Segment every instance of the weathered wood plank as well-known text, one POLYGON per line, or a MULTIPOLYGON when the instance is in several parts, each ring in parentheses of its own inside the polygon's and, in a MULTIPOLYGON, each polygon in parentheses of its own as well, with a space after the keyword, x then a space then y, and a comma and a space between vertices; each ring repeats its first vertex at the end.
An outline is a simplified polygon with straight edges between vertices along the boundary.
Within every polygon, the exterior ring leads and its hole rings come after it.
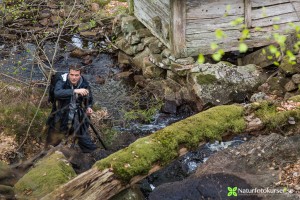
POLYGON ((245 25, 247 28, 251 28, 252 24, 252 5, 251 0, 244 0, 245 20, 245 25))
POLYGON ((134 3, 134 14, 151 32, 154 35, 158 38, 169 48, 170 48, 170 43, 168 33, 169 35, 169 29, 170 23, 169 25, 170 13, 170 0, 153 1, 143 0, 135 0, 134 3))
POLYGON ((188 2, 187 0, 187 19, 202 19, 211 18, 224 17, 224 14, 227 12, 228 15, 244 15, 244 5, 243 1, 239 0, 232 0, 229 2, 225 0, 204 1, 193 0, 189 0, 188 2), (230 9, 228 11, 227 9, 227 5, 230 5, 230 9))
MULTIPOLYGON (((252 16, 251 14, 253 20, 269 17, 276 16, 289 13, 295 12, 293 5, 290 3, 284 3, 286 4, 282 4, 265 7, 264 9, 262 8, 257 9, 253 9, 252 14, 252 16)), ((299 7, 298 9, 300 9, 299 7)))
POLYGON ((278 4, 284 3, 288 3, 291 1, 289 0, 262 0, 264 1, 260 0, 252 0, 252 6, 253 8, 257 7, 261 7, 273 5, 278 4))
POLYGON ((270 26, 276 24, 281 24, 290 22, 294 22, 299 21, 298 19, 298 15, 295 13, 290 13, 286 14, 278 15, 279 19, 278 21, 274 21, 274 17, 268 17, 260 19, 254 20, 252 20, 252 26, 255 27, 259 27, 270 26))
POLYGON ((194 32, 203 32, 214 31, 217 29, 228 30, 235 29, 239 29, 239 27, 230 25, 230 22, 234 20, 238 17, 243 17, 243 15, 238 15, 236 16, 230 16, 212 19, 206 19, 196 20, 188 19, 186 23, 187 34, 191 34, 194 32))
POLYGON ((185 48, 186 40, 186 1, 178 0, 172 0, 171 3, 171 24, 172 36, 171 38, 172 50, 175 56, 176 57, 180 57, 180 56, 182 52, 185 48))

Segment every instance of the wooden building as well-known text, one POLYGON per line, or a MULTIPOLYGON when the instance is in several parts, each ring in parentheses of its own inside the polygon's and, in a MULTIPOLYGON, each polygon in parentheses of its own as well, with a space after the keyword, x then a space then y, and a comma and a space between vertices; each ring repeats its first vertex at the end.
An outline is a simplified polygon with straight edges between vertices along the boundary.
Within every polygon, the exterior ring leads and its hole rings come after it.
POLYGON ((241 25, 232 27, 231 22, 241 17, 245 19, 244 22, 246 26, 250 31, 251 37, 244 41, 249 48, 265 46, 273 42, 271 39, 273 33, 278 32, 286 34, 286 29, 292 29, 290 22, 298 25, 300 14, 300 0, 134 0, 134 15, 157 37, 169 48, 172 49, 173 53, 176 57, 182 57, 195 56, 200 53, 205 54, 212 54, 211 45, 212 41, 216 43, 225 51, 231 51, 238 50, 239 42, 242 30, 241 25), (215 32, 218 28, 225 33, 227 37, 221 40, 216 38, 215 32), (280 25, 280 29, 276 30, 273 25, 280 25))

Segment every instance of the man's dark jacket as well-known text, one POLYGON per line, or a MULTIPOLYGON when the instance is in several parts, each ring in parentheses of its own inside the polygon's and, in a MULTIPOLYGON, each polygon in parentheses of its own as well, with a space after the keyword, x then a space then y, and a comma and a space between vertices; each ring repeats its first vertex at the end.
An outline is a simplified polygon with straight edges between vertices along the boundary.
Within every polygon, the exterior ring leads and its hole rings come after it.
POLYGON ((63 74, 60 80, 58 80, 55 86, 54 93, 56 101, 52 108, 52 112, 48 120, 48 123, 50 131, 48 132, 53 132, 54 129, 60 129, 57 131, 66 135, 73 134, 74 131, 76 131, 76 137, 78 137, 78 143, 82 150, 84 148, 91 149, 95 149, 95 144, 93 144, 88 134, 88 128, 89 124, 86 118, 85 112, 88 107, 92 107, 93 103, 93 98, 88 81, 82 76, 77 86, 73 86, 68 78, 68 74, 63 74), (74 89, 82 89, 82 88, 90 90, 88 96, 84 96, 78 95, 74 93, 74 89))

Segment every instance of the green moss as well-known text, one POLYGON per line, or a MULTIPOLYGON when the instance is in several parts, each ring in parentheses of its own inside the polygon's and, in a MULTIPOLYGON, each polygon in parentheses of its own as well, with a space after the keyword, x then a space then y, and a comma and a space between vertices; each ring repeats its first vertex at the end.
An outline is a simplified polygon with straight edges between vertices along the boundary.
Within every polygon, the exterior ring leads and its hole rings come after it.
POLYGON ((0 180, 5 178, 8 177, 9 177, 10 169, 10 167, 5 163, 1 161, 0 162, 0 180))
MULTIPOLYGON (((0 96, 0 120, 1 128, 5 134, 16 135, 18 140, 23 136, 24 136, 32 119, 36 112, 39 99, 41 98, 43 92, 44 91, 36 88, 28 89, 16 84, 7 84, 0 81, 0 88, 2 88, 2 94, 4 94, 0 96), (33 97, 36 100, 33 103, 33 97)), ((38 111, 34 121, 31 127, 30 136, 39 137, 42 135, 43 128, 50 112, 50 107, 41 107, 38 111)))
POLYGON ((296 119, 300 119, 300 109, 284 111, 278 112, 275 105, 272 105, 267 102, 262 102, 256 112, 255 112, 257 116, 261 119, 266 126, 267 128, 272 129, 283 126, 284 125, 288 123, 288 121, 289 117, 293 117, 296 119))
POLYGON ((290 97, 288 100, 296 102, 300 102, 300 95, 295 95, 297 96, 290 97))
POLYGON ((198 74, 200 75, 197 75, 197 83, 201 85, 206 84, 210 84, 216 81, 217 79, 214 75, 210 74, 205 74, 207 75, 202 74, 198 74))
MULTIPOLYGON (((0 113, 2 113, 0 117, 0 124, 4 124, 3 125, 4 132, 14 135, 16 135, 18 140, 23 135, 27 132, 25 131, 27 130, 31 120, 35 114, 37 109, 36 106, 26 103, 19 103, 21 104, 6 105, 0 104, 0 113)), ((36 117, 31 127, 31 135, 33 135, 37 136, 41 134, 43 129, 43 124, 44 126, 49 113, 49 109, 44 109, 42 110, 38 110, 36 117)))
POLYGON ((63 154, 59 152, 55 152, 50 156, 45 158, 38 162, 36 166, 33 168, 18 181, 15 185, 15 193, 18 194, 18 198, 28 198, 26 199, 34 198, 38 198, 43 196, 52 191, 60 185, 64 184, 76 175, 72 167, 67 163, 63 154))
POLYGON ((190 117, 156 132, 149 136, 139 139, 126 148, 119 151, 102 160, 98 161, 95 165, 99 170, 112 167, 115 174, 120 178, 127 181, 136 175, 145 174, 149 171, 154 164, 158 163, 161 165, 167 164, 177 156, 180 146, 184 146, 190 148, 194 148, 198 146, 199 142, 209 139, 210 140, 217 140, 221 139, 223 132, 232 131, 237 133, 245 130, 246 124, 243 118, 243 108, 239 106, 231 105, 229 106, 218 106, 190 117))

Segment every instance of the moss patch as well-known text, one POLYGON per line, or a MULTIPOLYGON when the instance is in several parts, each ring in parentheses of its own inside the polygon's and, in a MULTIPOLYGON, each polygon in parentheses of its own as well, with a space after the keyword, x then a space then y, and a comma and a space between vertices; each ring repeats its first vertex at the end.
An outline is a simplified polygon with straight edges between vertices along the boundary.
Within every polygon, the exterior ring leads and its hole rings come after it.
POLYGON ((205 74, 207 75, 202 74, 198 74, 200 75, 197 75, 197 83, 201 85, 208 84, 210 84, 216 81, 217 81, 217 79, 214 75, 210 74, 205 74))
POLYGON ((48 193, 52 191, 59 186, 67 182, 76 175, 74 170, 68 163, 62 153, 58 152, 54 152, 51 156, 45 158, 38 162, 36 166, 33 168, 18 181, 15 186, 15 192, 18 196, 18 198, 39 198, 44 196, 48 193))
POLYGON ((11 171, 9 166, 5 163, 1 161, 0 162, 0 180, 3 179, 4 179, 11 176, 11 171))
POLYGON ((218 106, 190 117, 158 131, 151 135, 140 139, 130 145, 130 146, 115 153, 106 158, 96 162, 95 166, 100 170, 112 167, 115 174, 126 182, 136 175, 147 174, 153 165, 157 163, 164 165, 168 163, 178 155, 178 150, 182 145, 191 149, 197 147, 200 142, 208 139, 211 140, 220 140, 224 132, 231 131, 238 133, 244 130, 246 126, 243 116, 244 109, 240 106, 231 105, 229 106, 218 106))
POLYGON ((256 112, 255 113, 263 122, 266 126, 267 128, 272 129, 280 127, 287 124, 288 122, 289 117, 293 117, 298 120, 300 119, 300 109, 283 111, 279 112, 276 110, 276 106, 274 105, 272 105, 267 102, 262 102, 258 107, 256 112))
POLYGON ((300 102, 300 95, 295 95, 297 96, 290 97, 288 100, 296 102, 300 102))

